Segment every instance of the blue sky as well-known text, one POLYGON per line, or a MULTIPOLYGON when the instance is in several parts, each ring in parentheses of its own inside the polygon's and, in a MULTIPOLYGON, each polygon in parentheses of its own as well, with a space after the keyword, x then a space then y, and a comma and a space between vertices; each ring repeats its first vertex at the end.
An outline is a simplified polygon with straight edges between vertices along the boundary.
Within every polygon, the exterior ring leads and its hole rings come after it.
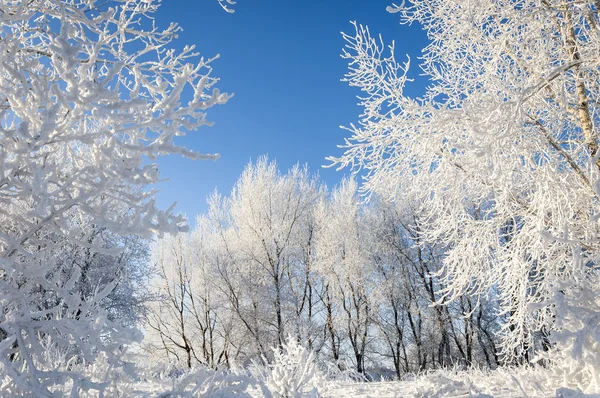
MULTIPOLYGON (((171 21, 176 22, 184 29, 176 43, 177 47, 193 43, 202 56, 209 57, 220 54, 220 58, 213 65, 214 75, 220 78, 219 89, 235 95, 226 105, 208 110, 208 118, 216 124, 212 127, 204 127, 177 142, 199 152, 221 154, 219 161, 193 161, 174 156, 165 157, 158 160, 161 177, 170 179, 159 184, 158 205, 164 209, 177 200, 177 211, 187 214, 192 223, 195 215, 206 210, 206 197, 216 189, 227 195, 247 163, 264 154, 276 161, 283 172, 296 163, 307 164, 312 172, 317 172, 328 185, 335 185, 349 170, 322 169, 326 156, 342 154, 338 146, 349 133, 338 127, 356 121, 360 112, 356 97, 360 92, 340 81, 347 69, 347 62, 340 57, 343 41, 340 31, 352 32, 351 20, 369 26, 372 34, 382 34, 386 42, 396 40, 396 56, 401 61, 407 53, 413 60, 412 77, 418 77, 417 58, 427 43, 426 36, 419 26, 400 25, 398 15, 386 13, 386 8, 393 0, 300 0, 239 0, 234 14, 225 13, 215 0, 165 0, 156 16, 158 26, 165 26, 171 21)), ((418 95, 423 91, 424 83, 422 78, 406 91, 418 95)))

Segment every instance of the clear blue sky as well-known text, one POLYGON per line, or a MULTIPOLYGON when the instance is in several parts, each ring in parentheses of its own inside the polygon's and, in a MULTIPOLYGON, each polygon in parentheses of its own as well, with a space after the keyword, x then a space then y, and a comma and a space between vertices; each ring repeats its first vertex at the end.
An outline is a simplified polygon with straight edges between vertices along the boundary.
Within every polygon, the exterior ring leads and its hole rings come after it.
MULTIPOLYGON (((427 43, 426 36, 419 26, 400 25, 398 15, 386 13, 386 8, 393 0, 239 0, 234 14, 224 13, 216 0, 166 0, 156 15, 158 26, 165 26, 171 21, 176 22, 184 29, 175 46, 194 44, 199 52, 206 57, 220 54, 220 58, 213 64, 214 76, 221 78, 219 89, 236 94, 227 104, 208 111, 208 118, 216 124, 212 127, 203 127, 178 142, 198 152, 222 154, 218 161, 193 161, 173 156, 158 159, 161 177, 170 179, 158 185, 158 205, 164 209, 177 200, 177 211, 186 213, 192 224, 195 215, 206 210, 206 197, 216 188, 227 195, 247 163, 264 154, 277 161, 282 172, 296 163, 308 164, 311 171, 318 172, 328 185, 335 185, 348 172, 322 168, 327 156, 342 154, 337 146, 348 133, 338 127, 356 121, 360 111, 356 104, 359 91, 340 81, 347 69, 347 62, 340 57, 343 41, 340 31, 352 32, 351 20, 369 26, 372 34, 382 34, 386 42, 396 40, 396 56, 402 61, 407 53, 413 60, 412 77, 418 77, 417 58, 427 43)), ((412 93, 420 95, 426 82, 417 82, 412 85, 412 93)))

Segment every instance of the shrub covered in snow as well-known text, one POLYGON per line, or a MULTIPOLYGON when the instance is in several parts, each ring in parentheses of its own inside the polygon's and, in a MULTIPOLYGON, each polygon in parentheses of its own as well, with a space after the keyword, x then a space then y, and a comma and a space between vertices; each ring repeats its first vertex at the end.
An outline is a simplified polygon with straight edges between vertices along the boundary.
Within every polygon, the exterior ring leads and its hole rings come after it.
POLYGON ((301 344, 291 336, 289 336, 281 348, 273 348, 274 354, 274 359, 273 363, 258 369, 257 375, 265 380, 266 385, 273 397, 320 397, 319 390, 324 387, 325 379, 323 375, 318 369, 314 353, 301 344))

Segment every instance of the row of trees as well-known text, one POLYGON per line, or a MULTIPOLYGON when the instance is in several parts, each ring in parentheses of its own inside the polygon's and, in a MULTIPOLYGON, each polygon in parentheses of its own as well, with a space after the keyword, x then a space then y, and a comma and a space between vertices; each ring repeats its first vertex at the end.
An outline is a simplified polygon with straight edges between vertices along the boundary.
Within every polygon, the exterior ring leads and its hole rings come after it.
POLYGON ((499 361, 495 335, 502 320, 494 314, 495 301, 493 293, 487 298, 465 295, 450 305, 442 306, 444 286, 439 274, 444 247, 422 244, 419 230, 423 219, 410 203, 391 203, 374 196, 368 205, 359 197, 355 180, 346 180, 330 191, 305 169, 296 166, 284 175, 279 172, 275 163, 261 157, 255 164, 249 164, 228 197, 215 194, 210 198, 208 212, 197 219, 197 228, 191 233, 165 237, 154 245, 152 258, 159 275, 153 281, 153 292, 163 298, 151 306, 147 320, 146 348, 189 366, 199 363, 212 367, 231 366, 253 359, 272 360, 272 347, 280 347, 289 335, 314 350, 322 361, 342 365, 349 359, 359 373, 374 367, 392 368, 398 377, 405 373, 458 364, 495 367, 499 361))

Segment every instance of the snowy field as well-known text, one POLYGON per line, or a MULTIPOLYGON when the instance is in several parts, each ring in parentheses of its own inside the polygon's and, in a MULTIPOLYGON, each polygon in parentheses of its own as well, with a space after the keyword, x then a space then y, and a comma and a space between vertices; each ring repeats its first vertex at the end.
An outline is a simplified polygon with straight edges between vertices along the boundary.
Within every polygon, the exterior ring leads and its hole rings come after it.
POLYGON ((489 371, 436 371, 422 375, 411 380, 370 382, 334 381, 325 381, 321 379, 304 380, 305 385, 298 385, 298 390, 279 395, 269 379, 262 382, 244 376, 204 371, 197 371, 190 375, 175 379, 164 378, 160 382, 156 380, 120 385, 126 389, 119 391, 127 396, 146 397, 257 397, 320 397, 343 398, 357 397, 388 398, 415 397, 466 397, 473 398, 546 397, 567 398, 582 397, 591 398, 596 397, 600 398, 600 394, 586 393, 572 386, 571 382, 556 370, 540 369, 512 369, 489 371))
POLYGON ((501 398, 516 397, 555 397, 559 398, 576 397, 600 397, 600 395, 592 394, 585 394, 575 389, 561 388, 558 380, 549 379, 547 375, 541 373, 531 372, 527 373, 519 372, 511 373, 507 371, 500 371, 487 375, 480 372, 468 373, 464 372, 458 373, 443 372, 439 371, 410 381, 367 383, 337 383, 332 386, 325 396, 336 397, 371 397, 376 398, 425 397, 465 397, 482 398, 497 397, 501 398))

